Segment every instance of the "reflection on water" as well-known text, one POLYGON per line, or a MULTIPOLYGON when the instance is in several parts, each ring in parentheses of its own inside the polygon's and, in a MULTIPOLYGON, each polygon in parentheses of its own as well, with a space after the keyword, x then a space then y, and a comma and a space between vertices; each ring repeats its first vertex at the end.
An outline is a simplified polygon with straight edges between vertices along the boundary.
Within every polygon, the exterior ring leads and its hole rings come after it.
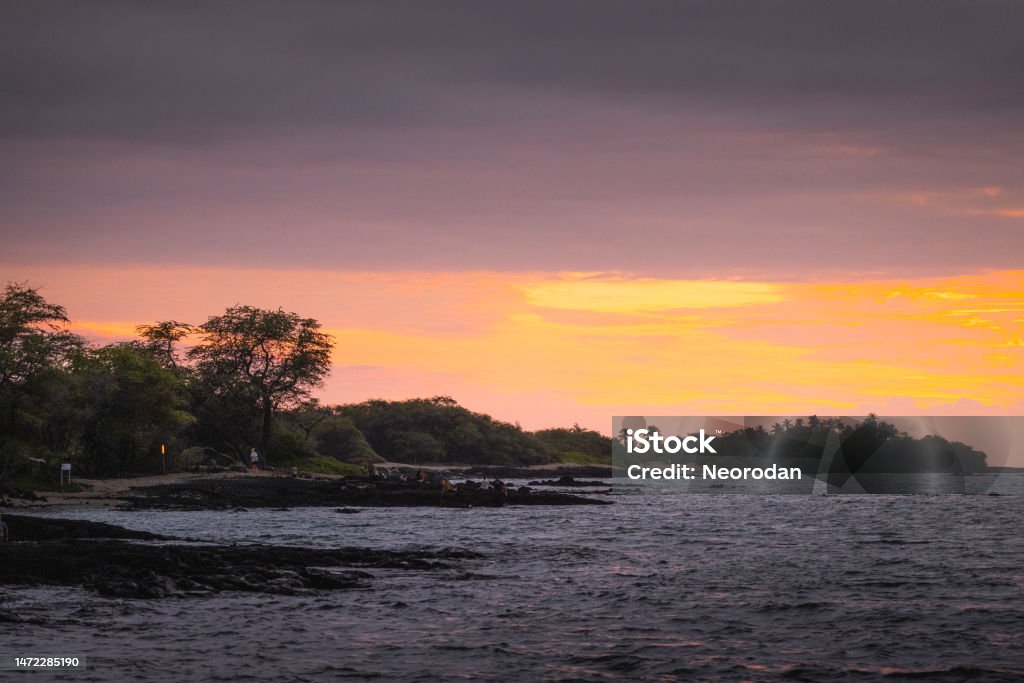
POLYGON ((210 541, 394 548, 460 546, 486 555, 455 570, 425 572, 376 571, 373 590, 294 596, 224 595, 210 598, 156 601, 106 600, 75 589, 5 589, 0 604, 6 651, 85 654, 90 671, 66 673, 65 680, 237 680, 321 680, 378 675, 387 680, 428 680, 457 677, 602 680, 624 678, 659 680, 678 678, 861 680, 887 675, 935 680, 1017 680, 1024 675, 1024 550, 1021 539, 1024 496, 890 496, 670 495, 671 487, 639 486, 616 490, 613 506, 574 508, 444 509, 368 509, 357 515, 338 514, 327 508, 239 512, 189 512, 77 510, 60 513, 210 541))

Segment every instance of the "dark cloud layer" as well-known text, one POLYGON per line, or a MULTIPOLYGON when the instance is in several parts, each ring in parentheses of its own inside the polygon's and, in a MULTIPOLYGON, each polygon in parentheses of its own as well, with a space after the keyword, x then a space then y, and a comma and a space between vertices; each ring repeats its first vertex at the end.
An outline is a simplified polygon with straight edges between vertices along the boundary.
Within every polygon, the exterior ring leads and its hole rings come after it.
POLYGON ((1024 203, 1021 157, 1024 113, 1024 6, 1016 2, 404 2, 25 2, 4 2, 0 31, 0 232, 9 259, 251 261, 351 267, 590 268, 673 268, 671 254, 695 247, 709 252, 709 267, 808 266, 825 261, 866 270, 916 266, 1006 266, 1024 244, 1016 212, 1024 203), (652 253, 634 258, 630 246, 650 244, 652 253), (885 237, 891 249, 870 245, 885 237))
POLYGON ((885 118, 877 109, 928 119, 956 114, 1010 119, 1024 114, 1024 9, 1016 2, 721 2, 381 2, 61 3, 33 0, 6 4, 0 51, 2 129, 6 137, 75 135, 184 141, 204 141, 250 127, 331 126, 429 121, 458 124, 503 117, 488 103, 487 88, 522 88, 521 96, 578 93, 614 99, 650 98, 649 106, 723 106, 741 109, 809 109, 818 116, 831 105, 833 117, 866 124, 885 118))

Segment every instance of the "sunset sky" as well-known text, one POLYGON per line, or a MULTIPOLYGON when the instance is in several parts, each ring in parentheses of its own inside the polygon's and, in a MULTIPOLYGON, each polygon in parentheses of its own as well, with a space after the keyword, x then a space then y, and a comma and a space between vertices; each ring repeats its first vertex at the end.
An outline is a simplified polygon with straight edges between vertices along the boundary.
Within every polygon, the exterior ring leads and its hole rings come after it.
POLYGON ((468 407, 532 428, 578 423, 607 432, 614 414, 1020 414, 1024 398, 1024 7, 1014 2, 544 2, 152 3, 4 2, 0 50, 0 281, 26 281, 68 309, 77 330, 98 343, 127 338, 139 323, 171 318, 198 323, 236 303, 285 308, 318 319, 337 339, 332 376, 320 396, 327 402, 449 394, 468 407))

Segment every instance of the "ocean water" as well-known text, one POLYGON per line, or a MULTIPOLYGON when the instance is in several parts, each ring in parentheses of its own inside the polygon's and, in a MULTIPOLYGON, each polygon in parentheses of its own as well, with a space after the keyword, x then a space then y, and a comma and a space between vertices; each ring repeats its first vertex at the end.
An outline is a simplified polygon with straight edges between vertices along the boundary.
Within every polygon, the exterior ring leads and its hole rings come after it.
MULTIPOLYGON (((465 548, 483 555, 441 572, 375 570, 370 589, 287 596, 224 593, 215 597, 148 601, 108 599, 74 588, 2 588, 3 653, 85 654, 88 670, 30 675, 39 680, 327 680, 371 678, 406 681, 470 678, 498 680, 893 680, 1024 680, 1024 495, 673 495, 670 487, 615 487, 612 506, 485 509, 380 508, 342 515, 329 508, 227 512, 124 511, 81 509, 45 512, 215 542, 390 548, 465 548)), ((1024 476, 1007 475, 999 482, 1005 493, 1024 493, 1024 476)))

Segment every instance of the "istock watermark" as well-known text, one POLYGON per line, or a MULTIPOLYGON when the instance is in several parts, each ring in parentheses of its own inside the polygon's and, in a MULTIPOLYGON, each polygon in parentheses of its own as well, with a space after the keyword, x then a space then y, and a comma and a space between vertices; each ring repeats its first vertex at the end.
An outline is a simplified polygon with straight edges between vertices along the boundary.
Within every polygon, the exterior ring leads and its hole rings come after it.
POLYGON ((615 484, 658 486, 669 492, 714 493, 801 493, 805 494, 892 493, 1024 493, 1024 475, 1024 460, 1024 418, 1017 416, 843 416, 789 415, 785 416, 617 416, 613 418, 612 460, 615 484))

